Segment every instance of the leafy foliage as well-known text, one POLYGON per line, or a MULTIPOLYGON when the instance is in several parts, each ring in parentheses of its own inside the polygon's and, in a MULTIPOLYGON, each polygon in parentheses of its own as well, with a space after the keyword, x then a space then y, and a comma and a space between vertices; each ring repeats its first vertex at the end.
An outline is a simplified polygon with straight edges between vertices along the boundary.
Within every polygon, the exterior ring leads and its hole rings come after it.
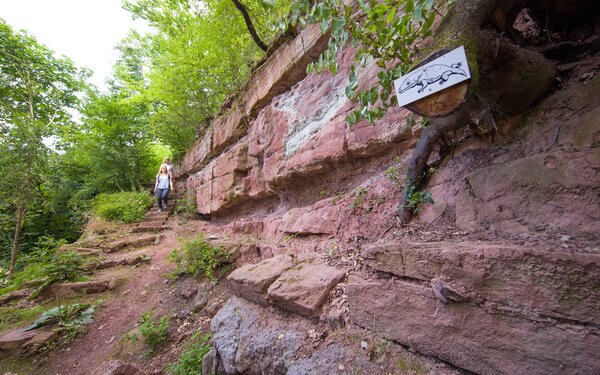
POLYGON ((0 193, 0 211, 3 215, 14 216, 15 220, 12 227, 14 235, 11 241, 11 261, 9 267, 9 276, 12 276, 19 246, 21 230, 27 219, 26 214, 31 206, 43 202, 45 177, 48 173, 51 149, 43 142, 60 135, 63 127, 68 127, 71 122, 69 110, 77 108, 79 101, 76 94, 84 87, 83 81, 87 73, 76 68, 69 59, 55 57, 52 51, 40 44, 31 36, 23 32, 15 32, 4 21, 0 20, 0 98, 0 173, 10 179, 13 189, 3 189, 0 193))
POLYGON ((194 216, 197 212, 196 201, 191 197, 185 196, 176 200, 174 211, 175 214, 181 214, 185 217, 189 218, 194 216))
POLYGON ((152 350, 153 350, 161 343, 166 340, 168 336, 169 318, 165 316, 157 320, 157 319, 152 312, 147 312, 141 316, 140 332, 145 341, 152 350))
POLYGON ((284 21, 274 25, 281 28, 288 24, 294 25, 318 24, 323 34, 331 32, 331 38, 328 43, 328 47, 315 63, 309 65, 308 72, 320 73, 326 70, 336 73, 339 68, 337 56, 349 43, 357 50, 356 60, 361 66, 365 66, 369 59, 375 59, 378 66, 383 69, 378 73, 379 86, 373 87, 361 92, 356 92, 358 85, 356 64, 352 66, 346 91, 348 99, 359 102, 360 107, 349 114, 346 118, 347 125, 351 126, 366 118, 371 123, 383 116, 389 107, 397 104, 397 99, 393 92, 393 81, 408 71, 413 63, 413 58, 420 52, 419 45, 430 35, 434 19, 452 2, 441 2, 442 9, 437 9, 433 0, 358 0, 358 11, 342 0, 294 0, 284 21))
POLYGON ((165 369, 168 374, 177 375, 197 374, 201 372, 202 368, 203 357, 210 351, 212 347, 209 343, 210 337, 210 333, 200 337, 200 332, 196 332, 192 337, 192 341, 188 348, 181 354, 176 363, 168 364, 165 369))
POLYGON ((36 284, 43 284, 47 277, 47 272, 49 267, 53 266, 54 258, 58 248, 65 243, 63 240, 56 240, 51 237, 42 236, 35 245, 32 246, 32 251, 19 258, 14 276, 10 281, 3 278, 2 283, 4 286, 0 290, 0 295, 7 293, 14 290, 22 288, 25 283, 36 284))
POLYGON ((56 251, 49 262, 43 264, 42 273, 44 282, 31 294, 30 299, 34 298, 47 287, 56 282, 71 281, 75 281, 82 275, 84 271, 82 267, 83 263, 82 257, 77 253, 70 250, 64 251, 56 251))
POLYGON ((89 324, 93 322, 93 314, 95 307, 89 304, 77 304, 72 304, 60 305, 43 312, 42 316, 30 325, 24 328, 24 332, 30 330, 46 325, 57 323, 62 326, 77 325, 89 324))
MULTIPOLYGON (((421 191, 417 191, 414 185, 410 185, 408 189, 407 194, 406 207, 410 208, 413 212, 417 212, 422 205, 426 203, 434 204, 435 203, 431 196, 430 192, 421 191)), ((402 204, 400 208, 405 207, 402 204)))
POLYGON ((214 282, 218 278, 215 272, 220 264, 227 260, 229 256, 222 248, 211 246, 206 239, 204 234, 200 234, 194 239, 184 241, 180 249, 176 249, 169 254, 169 259, 177 264, 176 273, 185 273, 192 274, 197 276, 201 275, 205 276, 214 282))
MULTIPOLYGON (((146 69, 143 87, 136 86, 152 104, 151 121, 156 137, 173 148, 174 158, 179 158, 192 144, 196 135, 204 131, 204 127, 213 116, 225 99, 243 85, 250 73, 252 62, 264 55, 251 39, 241 15, 231 1, 207 0, 202 2, 159 0, 126 0, 123 6, 135 16, 147 20, 155 30, 153 34, 142 35, 132 32, 119 47, 127 59, 142 61, 146 69)), ((266 27, 267 20, 272 17, 257 0, 243 1, 253 19, 257 30, 262 40, 270 41, 276 34, 266 27)))
POLYGON ((121 192, 110 194, 101 194, 96 197, 94 201, 94 213, 99 217, 107 220, 116 221, 127 223, 139 222, 143 219, 152 203, 152 198, 148 193, 142 192, 121 192))

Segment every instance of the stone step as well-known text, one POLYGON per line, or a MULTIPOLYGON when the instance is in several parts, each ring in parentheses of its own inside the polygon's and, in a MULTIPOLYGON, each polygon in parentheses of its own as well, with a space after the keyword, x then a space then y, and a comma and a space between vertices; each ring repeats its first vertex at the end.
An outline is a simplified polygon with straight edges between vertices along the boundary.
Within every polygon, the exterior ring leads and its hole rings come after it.
POLYGON ((16 300, 22 299, 28 297, 31 293, 31 291, 26 289, 22 289, 20 290, 16 290, 6 294, 0 296, 0 306, 1 306, 11 301, 16 300))
POLYGON ((142 222, 138 224, 137 227, 162 227, 163 225, 163 223, 161 222, 142 222))
POLYGON ((95 280, 79 282, 72 282, 53 284, 42 291, 39 295, 44 299, 53 299, 59 296, 62 298, 69 298, 76 295, 85 295, 102 293, 108 290, 115 290, 120 284, 122 280, 115 278, 101 280, 95 280))
POLYGON ((139 233, 158 232, 170 229, 170 227, 164 226, 159 226, 139 227, 137 227, 133 228, 132 232, 135 233, 139 233))
POLYGON ((151 218, 164 218, 165 220, 170 216, 170 212, 162 211, 163 212, 158 212, 152 211, 154 212, 149 212, 145 217, 144 219, 151 218))
POLYGON ((96 248, 91 248, 75 247, 77 248, 72 248, 71 250, 83 256, 96 256, 104 254, 102 253, 104 252, 100 249, 96 248))
MULTIPOLYGON (((112 253, 120 251, 126 248, 134 248, 158 244, 163 236, 160 235, 147 235, 147 236, 128 238, 121 240, 117 241, 104 245, 103 249, 105 253, 112 253)), ((134 232, 136 228, 133 228, 134 232)))
POLYGON ((139 223, 150 222, 159 222, 163 223, 164 222, 168 219, 167 218, 166 216, 150 216, 152 217, 147 217, 141 222, 139 223))
POLYGON ((88 263, 84 265, 84 269, 91 271, 92 270, 100 270, 120 266, 132 266, 143 262, 147 262, 151 259, 148 255, 144 254, 140 254, 138 255, 130 256, 119 259, 112 259, 101 261, 88 263))

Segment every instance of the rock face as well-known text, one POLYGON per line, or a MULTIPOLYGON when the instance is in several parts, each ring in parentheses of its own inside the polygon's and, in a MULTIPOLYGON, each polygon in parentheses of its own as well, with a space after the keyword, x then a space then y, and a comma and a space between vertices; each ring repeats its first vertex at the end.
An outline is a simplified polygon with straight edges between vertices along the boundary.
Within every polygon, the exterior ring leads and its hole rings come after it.
POLYGON ((600 254, 564 254, 520 247, 481 242, 451 243, 447 242, 425 243, 398 243, 372 244, 362 252, 367 264, 375 270, 419 281, 427 281, 437 278, 461 289, 477 304, 495 304, 508 307, 516 312, 521 311, 527 314, 556 319, 564 319, 583 324, 600 325, 600 317, 595 312, 600 304, 600 281, 597 276, 600 272, 600 254), (577 295, 572 294, 574 290, 578 290, 577 295))
MULTIPOLYGON (((596 56, 564 72, 561 87, 534 103, 524 103, 523 113, 497 116, 497 130, 493 137, 452 135, 453 152, 428 171, 431 175, 423 190, 429 192, 436 204, 421 204, 411 226, 396 226, 394 218, 407 163, 422 131, 421 120, 402 108, 393 108, 373 126, 364 121, 348 129, 343 120, 357 106, 346 99, 344 89, 354 52, 350 47, 338 56, 339 74, 305 75, 305 67, 325 46, 327 40, 311 29, 289 43, 263 65, 233 104, 219 113, 208 130, 185 157, 177 172, 189 196, 195 196, 199 214, 209 214, 220 231, 233 237, 256 239, 252 244, 231 246, 238 268, 228 278, 229 287, 238 298, 229 301, 213 321, 216 349, 208 359, 213 370, 229 373, 343 373, 333 364, 346 355, 343 347, 320 347, 296 362, 291 359, 299 343, 297 322, 321 315, 323 324, 338 330, 358 326, 426 355, 478 374, 585 374, 599 372, 600 250, 600 90, 596 56), (311 252, 327 253, 332 266, 291 256, 311 252), (338 285, 349 268, 357 272, 346 284, 338 285), (334 305, 335 292, 345 293, 334 305), (278 329, 292 336, 279 336, 278 329), (293 316, 286 322, 282 314, 293 316)), ((374 87, 379 69, 373 60, 356 70, 359 90, 374 87)), ((366 364, 363 373, 378 373, 366 364)), ((207 303, 199 297, 198 306, 207 303)))
POLYGON ((436 299, 430 287, 402 281, 384 284, 352 277, 347 286, 351 317, 356 324, 381 333, 387 337, 424 354, 436 357, 477 374, 587 374, 600 372, 600 355, 597 349, 600 344, 600 333, 596 327, 559 321, 534 315, 527 317, 526 311, 513 313, 510 306, 495 306, 491 303, 479 305, 471 303, 443 304, 436 299))

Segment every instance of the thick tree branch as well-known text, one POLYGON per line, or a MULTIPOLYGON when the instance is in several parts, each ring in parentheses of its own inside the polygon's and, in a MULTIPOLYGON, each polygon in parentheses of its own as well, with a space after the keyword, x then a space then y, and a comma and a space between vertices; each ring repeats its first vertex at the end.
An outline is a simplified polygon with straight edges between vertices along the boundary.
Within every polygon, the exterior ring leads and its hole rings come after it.
POLYGON ((260 38, 257 33, 250 18, 249 14, 245 6, 238 0, 232 0, 237 9, 241 12, 249 32, 251 36, 254 41, 262 50, 266 52, 268 47, 260 38))

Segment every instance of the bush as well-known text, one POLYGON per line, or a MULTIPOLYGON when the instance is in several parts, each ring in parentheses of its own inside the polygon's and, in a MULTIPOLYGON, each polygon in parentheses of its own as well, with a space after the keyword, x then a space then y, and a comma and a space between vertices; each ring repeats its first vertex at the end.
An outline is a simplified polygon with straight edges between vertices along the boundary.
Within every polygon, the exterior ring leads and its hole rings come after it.
POLYGON ((0 268, 0 278, 2 286, 0 289, 0 295, 19 289, 24 283, 39 280, 40 284, 44 282, 48 275, 48 268, 52 266, 55 261, 63 262, 64 258, 55 259, 59 247, 65 244, 65 240, 56 240, 52 237, 46 236, 41 236, 29 254, 24 254, 17 259, 16 270, 11 281, 6 280, 5 268, 0 268))
POLYGON ((143 314, 141 318, 140 332, 144 339, 146 343, 152 350, 156 348, 159 344, 166 340, 168 336, 169 318, 165 317, 160 318, 157 322, 155 322, 156 318, 152 312, 148 312, 143 314))
POLYGON ((93 204, 93 209, 96 216, 108 220, 126 223, 132 223, 141 221, 152 204, 152 197, 145 192, 121 192, 110 194, 101 194, 96 197, 93 204))
POLYGON ((209 334, 199 338, 200 332, 198 332, 192 336, 192 343, 180 356, 177 362, 166 366, 165 370, 168 374, 177 375, 199 374, 201 373, 203 357, 211 350, 211 346, 208 342, 210 338, 209 334))
POLYGON ((191 218, 195 216, 197 212, 197 208, 195 200, 188 197, 182 197, 177 199, 175 205, 174 214, 181 215, 187 218, 191 218))
POLYGON ((205 238, 204 234, 200 234, 194 239, 184 241, 180 249, 176 249, 169 255, 169 259, 177 264, 176 272, 192 274, 198 276, 203 275, 213 281, 217 279, 215 272, 219 265, 227 260, 229 256, 222 248, 211 246, 205 238))
POLYGON ((35 298, 40 292, 53 283, 67 281, 75 281, 82 275, 84 271, 82 267, 83 263, 83 259, 80 254, 70 250, 60 251, 55 252, 49 262, 43 265, 43 270, 44 280, 40 287, 39 287, 31 294, 30 298, 35 298))

